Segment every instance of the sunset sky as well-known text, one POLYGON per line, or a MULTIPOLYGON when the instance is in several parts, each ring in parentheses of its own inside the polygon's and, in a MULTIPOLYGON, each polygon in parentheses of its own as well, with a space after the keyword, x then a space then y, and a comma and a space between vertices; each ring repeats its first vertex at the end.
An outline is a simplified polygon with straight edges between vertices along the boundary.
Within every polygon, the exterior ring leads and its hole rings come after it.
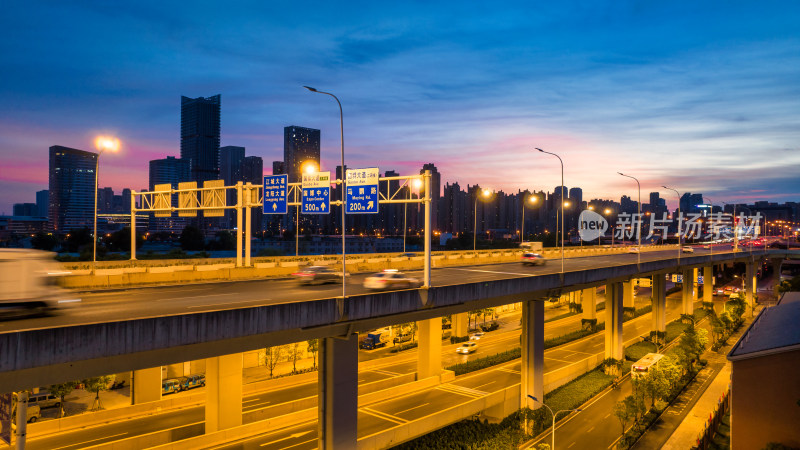
POLYGON ((555 2, 486 2, 476 7, 467 2, 116 2, 25 2, 9 0, 0 16, 2 69, 0 93, 0 213, 10 214, 13 202, 35 202, 35 192, 48 186, 48 147, 57 144, 91 151, 97 133, 113 133, 123 142, 121 153, 101 157, 100 186, 140 189, 148 185, 148 160, 179 155, 180 96, 222 96, 222 145, 244 146, 248 155, 262 156, 267 175, 272 161, 283 159, 283 126, 296 125, 322 129, 323 170, 334 170, 339 158, 339 114, 332 98, 307 92, 303 84, 335 93, 344 104, 345 162, 349 167, 375 167, 410 175, 430 161, 440 169, 443 183, 477 184, 514 193, 520 189, 551 190, 561 182, 558 161, 533 149, 539 147, 559 154, 564 159, 566 187, 583 187, 585 199, 636 196, 635 182, 617 175, 618 170, 640 178, 644 201, 650 191, 659 191, 674 206, 674 194, 661 188, 665 184, 684 192, 703 192, 717 201, 800 201, 800 3, 787 1, 555 2))

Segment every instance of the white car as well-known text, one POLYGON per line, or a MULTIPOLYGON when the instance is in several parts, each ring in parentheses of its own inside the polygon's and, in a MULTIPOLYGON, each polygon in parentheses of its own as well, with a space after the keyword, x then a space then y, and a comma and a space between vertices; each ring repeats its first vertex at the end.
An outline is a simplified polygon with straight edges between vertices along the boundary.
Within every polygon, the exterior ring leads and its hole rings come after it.
POLYGON ((470 340, 479 340, 483 337, 485 333, 483 332, 476 332, 469 337, 470 340))
POLYGON ((416 278, 410 277, 403 273, 392 269, 387 269, 382 272, 372 275, 366 278, 363 285, 365 288, 374 290, 393 289, 407 289, 420 287, 422 283, 416 278))
POLYGON ((682 253, 694 253, 694 248, 691 246, 683 246, 681 249, 682 253))
POLYGON ((464 342, 462 345, 457 348, 456 347, 456 352, 462 354, 467 354, 472 353, 476 351, 478 346, 477 342, 471 341, 467 341, 469 342, 464 342))
POLYGON ((634 254, 639 254, 640 252, 640 251, 639 247, 629 247, 627 251, 627 253, 634 254))

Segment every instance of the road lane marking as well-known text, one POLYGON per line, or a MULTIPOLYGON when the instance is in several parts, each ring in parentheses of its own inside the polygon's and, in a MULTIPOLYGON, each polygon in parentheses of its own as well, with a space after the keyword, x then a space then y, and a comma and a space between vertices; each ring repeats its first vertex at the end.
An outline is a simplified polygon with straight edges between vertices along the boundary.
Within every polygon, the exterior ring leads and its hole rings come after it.
MULTIPOLYGON (((315 442, 319 439, 315 438, 310 440, 295 444, 292 445, 288 447, 283 447, 278 450, 285 450, 296 447, 314 442, 315 442)), ((266 443, 268 444, 262 444, 262 446, 270 444, 271 443, 266 443)))
MULTIPOLYGON (((592 427, 585 432, 588 433, 589 433, 595 429, 595 426, 592 427)), ((608 417, 607 415, 606 417, 608 417)))
POLYGON ((409 421, 384 412, 378 411, 368 407, 359 408, 361 411, 373 416, 402 425, 408 423, 409 421))
POLYGON ((496 274, 513 275, 520 276, 528 276, 537 275, 534 273, 523 273, 507 272, 495 271, 475 269, 455 268, 450 268, 448 269, 475 272, 487 273, 496 274))
MULTIPOLYGON (((291 439, 295 439, 305 435, 312 432, 314 430, 308 430, 303 432, 294 433, 288 436, 275 440, 259 445, 263 447, 267 445, 275 444, 275 443, 291 439)), ((290 448, 301 444, 293 444, 288 447, 282 447, 284 449, 290 448)))
POLYGON ((398 415, 415 409, 431 404, 429 403, 425 403, 418 405, 404 410, 395 412, 394 415, 398 415))
POLYGON ((391 376, 397 376, 402 374, 399 374, 399 373, 381 369, 374 369, 376 370, 371 370, 372 372, 386 375, 391 376))
POLYGON ((492 384, 496 383, 496 380, 494 380, 487 383, 482 384, 478 386, 476 386, 472 389, 478 390, 483 387, 492 384))
POLYGON ((574 441, 566 448, 570 448, 574 446, 576 442, 574 441))
POLYGON ((248 411, 256 410, 261 408, 261 407, 269 405, 272 402, 268 401, 267 402, 254 404, 248 405, 242 409, 247 408, 249 409, 248 411))
POLYGON ((269 301, 271 299, 260 299, 243 301, 212 304, 196 305, 188 306, 187 309, 198 308, 202 308, 214 306, 224 306, 240 304, 269 301))
POLYGON ((165 302, 185 300, 195 299, 199 299, 213 297, 217 297, 237 295, 243 295, 237 292, 232 293, 227 293, 213 294, 193 296, 179 297, 173 297, 158 299, 154 301, 159 302, 165 302))
POLYGON ((445 384, 437 387, 436 389, 471 397, 478 398, 482 397, 488 394, 487 392, 477 390, 469 388, 462 386, 449 384, 445 384))
POLYGON ((87 441, 77 443, 73 443, 69 445, 55 448, 51 450, 56 450, 68 448, 76 446, 79 448, 85 444, 117 437, 120 436, 127 435, 129 432, 125 432, 119 434, 107 436, 87 441))
POLYGON ((517 370, 505 367, 503 367, 497 370, 502 371, 514 374, 520 374, 520 370, 517 370))

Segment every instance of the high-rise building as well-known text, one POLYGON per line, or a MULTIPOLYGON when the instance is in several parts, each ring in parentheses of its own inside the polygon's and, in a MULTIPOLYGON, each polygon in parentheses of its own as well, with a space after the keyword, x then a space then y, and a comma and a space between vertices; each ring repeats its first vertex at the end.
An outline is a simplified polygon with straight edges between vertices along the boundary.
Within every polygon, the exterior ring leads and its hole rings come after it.
POLYGON ((578 187, 574 187, 569 190, 569 199, 574 202, 575 202, 575 208, 580 207, 583 201, 582 198, 582 189, 578 187))
POLYGON ((49 190, 42 190, 36 192, 37 216, 42 217, 48 217, 49 190))
MULTIPOLYGON (((149 163, 149 190, 154 191, 157 184, 170 184, 173 189, 178 189, 178 183, 188 180, 190 172, 190 165, 188 161, 170 156, 164 159, 152 160, 149 163)), ((157 232, 180 232, 187 223, 186 218, 176 217, 176 214, 172 214, 169 218, 154 217, 150 219, 150 230, 157 232)), ((177 195, 172 195, 172 206, 177 206, 177 195)))
POLYGON ((49 151, 49 202, 48 215, 50 228, 57 233, 66 233, 74 229, 93 226, 94 204, 95 174, 98 153, 96 153, 60 146, 50 146, 49 151))
POLYGON ((316 163, 318 168, 320 163, 320 130, 295 126, 284 127, 284 169, 288 176, 289 182, 297 182, 301 180, 302 164, 307 161, 312 161, 316 163))
POLYGON ((273 161, 272 164, 272 175, 276 175, 283 174, 285 173, 285 169, 284 162, 282 161, 273 161))
POLYGON ((109 213, 113 211, 114 195, 114 190, 110 187, 106 187, 104 188, 98 188, 97 195, 98 196, 97 205, 98 212, 109 213))
POLYGON ((34 203, 18 203, 13 205, 13 216, 36 216, 38 211, 37 205, 34 203))
MULTIPOLYGON (((379 214, 381 218, 381 228, 385 235, 395 235, 402 234, 403 223, 402 222, 402 207, 405 205, 395 204, 382 204, 379 209, 379 214)), ((389 198, 393 195, 395 195, 394 199, 405 199, 405 192, 401 193, 397 192, 399 188, 400 184, 399 180, 394 180, 390 181, 381 181, 379 184, 379 189, 381 193, 389 198)), ((400 173, 390 170, 385 172, 385 177, 398 177, 400 173)))
MULTIPOLYGON (((220 179, 224 181, 224 186, 233 186, 240 181, 244 181, 242 174, 243 163, 245 156, 245 148, 237 146, 220 147, 220 179)), ((225 223, 221 226, 231 229, 235 227, 236 221, 236 210, 225 210, 225 223)), ((226 205, 235 205, 237 201, 237 193, 235 189, 228 189, 226 192, 226 205)))
POLYGON ((198 187, 202 187, 203 181, 219 179, 220 160, 219 162, 221 95, 217 95, 207 98, 200 97, 194 99, 183 96, 181 98, 181 144, 180 151, 181 159, 188 162, 190 170, 189 176, 179 181, 197 181, 198 187))

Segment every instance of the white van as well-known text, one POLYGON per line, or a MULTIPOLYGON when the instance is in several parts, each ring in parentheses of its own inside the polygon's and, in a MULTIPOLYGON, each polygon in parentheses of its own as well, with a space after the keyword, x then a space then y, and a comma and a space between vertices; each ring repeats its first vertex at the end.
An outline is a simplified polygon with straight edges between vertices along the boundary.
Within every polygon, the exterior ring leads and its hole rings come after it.
POLYGON ((658 363, 664 356, 663 354, 653 353, 648 353, 638 361, 634 363, 631 367, 631 379, 637 379, 646 376, 651 367, 655 367, 658 363))

